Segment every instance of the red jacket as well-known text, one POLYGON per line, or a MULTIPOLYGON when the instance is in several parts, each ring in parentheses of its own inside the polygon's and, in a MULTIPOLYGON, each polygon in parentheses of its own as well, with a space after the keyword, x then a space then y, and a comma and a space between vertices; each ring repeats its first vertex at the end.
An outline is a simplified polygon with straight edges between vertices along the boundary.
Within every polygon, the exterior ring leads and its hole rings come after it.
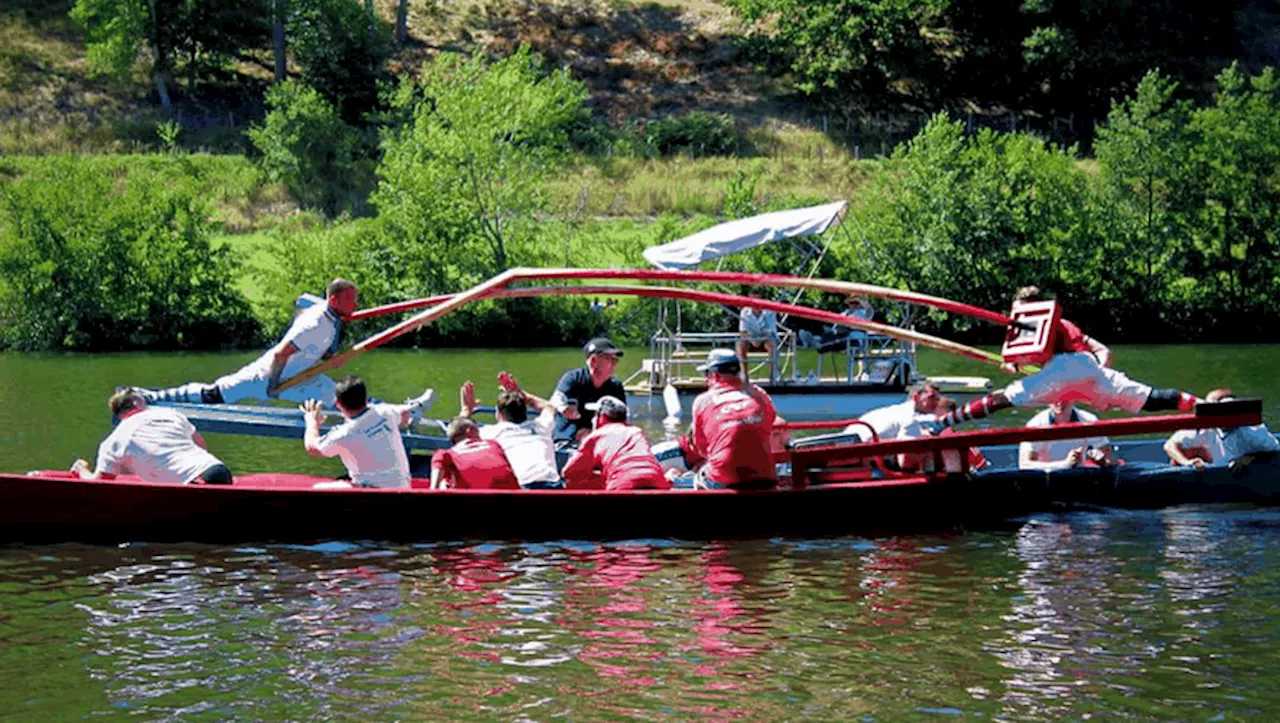
POLYGON ((437 450, 432 459, 432 469, 440 471, 441 478, 449 481, 455 489, 520 489, 509 462, 497 442, 490 440, 463 440, 449 449, 437 450))
POLYGON ((583 439, 579 448, 568 461, 561 472, 569 488, 642 489, 670 489, 670 483, 665 477, 642 430, 629 424, 615 422, 602 425, 583 439))
POLYGON ((696 458, 705 458, 704 475, 712 481, 729 485, 741 482, 778 480, 771 452, 771 435, 777 415, 768 394, 757 386, 715 378, 710 384, 708 390, 697 397, 693 406, 693 419, 689 435, 689 444, 696 458))

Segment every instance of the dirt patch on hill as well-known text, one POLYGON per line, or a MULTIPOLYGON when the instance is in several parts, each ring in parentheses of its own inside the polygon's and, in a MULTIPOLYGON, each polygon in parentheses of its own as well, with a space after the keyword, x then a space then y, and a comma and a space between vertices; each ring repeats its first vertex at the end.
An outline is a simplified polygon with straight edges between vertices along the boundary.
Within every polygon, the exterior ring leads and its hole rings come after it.
POLYGON ((489 2, 459 3, 447 15, 420 16, 409 28, 427 53, 449 48, 479 50, 496 57, 506 56, 525 43, 556 65, 570 68, 574 76, 589 86, 591 104, 614 125, 630 119, 658 117, 695 109, 713 112, 726 112, 743 119, 759 119, 779 109, 769 98, 768 82, 756 74, 731 40, 738 23, 729 10, 712 2, 668 2, 633 5, 601 0, 493 0, 489 2))

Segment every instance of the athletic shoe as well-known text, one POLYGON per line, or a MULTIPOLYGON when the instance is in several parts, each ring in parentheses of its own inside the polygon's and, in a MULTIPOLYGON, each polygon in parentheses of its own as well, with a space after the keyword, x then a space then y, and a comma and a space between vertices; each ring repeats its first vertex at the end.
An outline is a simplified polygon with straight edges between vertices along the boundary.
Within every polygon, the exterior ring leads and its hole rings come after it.
POLYGON ((406 400, 405 405, 409 408, 410 420, 410 425, 415 424, 421 419, 422 415, 432 407, 435 399, 435 393, 434 389, 427 389, 420 396, 406 400))

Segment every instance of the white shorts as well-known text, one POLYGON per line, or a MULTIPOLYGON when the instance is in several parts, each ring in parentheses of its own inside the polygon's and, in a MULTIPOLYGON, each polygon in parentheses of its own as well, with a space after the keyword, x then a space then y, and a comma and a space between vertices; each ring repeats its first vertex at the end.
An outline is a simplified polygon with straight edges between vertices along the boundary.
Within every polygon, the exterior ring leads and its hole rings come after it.
POLYGON ((1033 407, 1068 401, 1079 402, 1103 411, 1112 408, 1119 408, 1131 413, 1141 410, 1152 390, 1150 386, 1130 379, 1122 372, 1100 366, 1093 355, 1087 352, 1057 353, 1039 372, 1012 382, 1003 392, 1010 403, 1018 407, 1033 407))
MULTIPOLYGON (((254 369, 243 369, 218 379, 213 383, 220 389, 224 403, 233 404, 249 398, 267 402, 267 377, 254 369)), ((311 399, 318 399, 325 407, 334 407, 336 400, 336 383, 326 375, 319 375, 303 383, 280 392, 278 398, 283 400, 301 403, 311 399)))

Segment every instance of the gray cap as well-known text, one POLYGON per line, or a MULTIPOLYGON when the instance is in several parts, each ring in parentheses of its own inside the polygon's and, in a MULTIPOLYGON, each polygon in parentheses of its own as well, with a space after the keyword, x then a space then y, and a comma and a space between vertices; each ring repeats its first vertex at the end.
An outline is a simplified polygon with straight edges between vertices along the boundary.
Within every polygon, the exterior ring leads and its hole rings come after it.
POLYGON ((716 372, 735 373, 741 369, 741 361, 733 349, 712 349, 709 353, 705 363, 696 367, 699 372, 716 372))
POLYGON ((610 419, 627 419, 629 410, 626 403, 614 396, 607 395, 602 397, 596 402, 587 403, 584 407, 588 410, 598 412, 610 419))

